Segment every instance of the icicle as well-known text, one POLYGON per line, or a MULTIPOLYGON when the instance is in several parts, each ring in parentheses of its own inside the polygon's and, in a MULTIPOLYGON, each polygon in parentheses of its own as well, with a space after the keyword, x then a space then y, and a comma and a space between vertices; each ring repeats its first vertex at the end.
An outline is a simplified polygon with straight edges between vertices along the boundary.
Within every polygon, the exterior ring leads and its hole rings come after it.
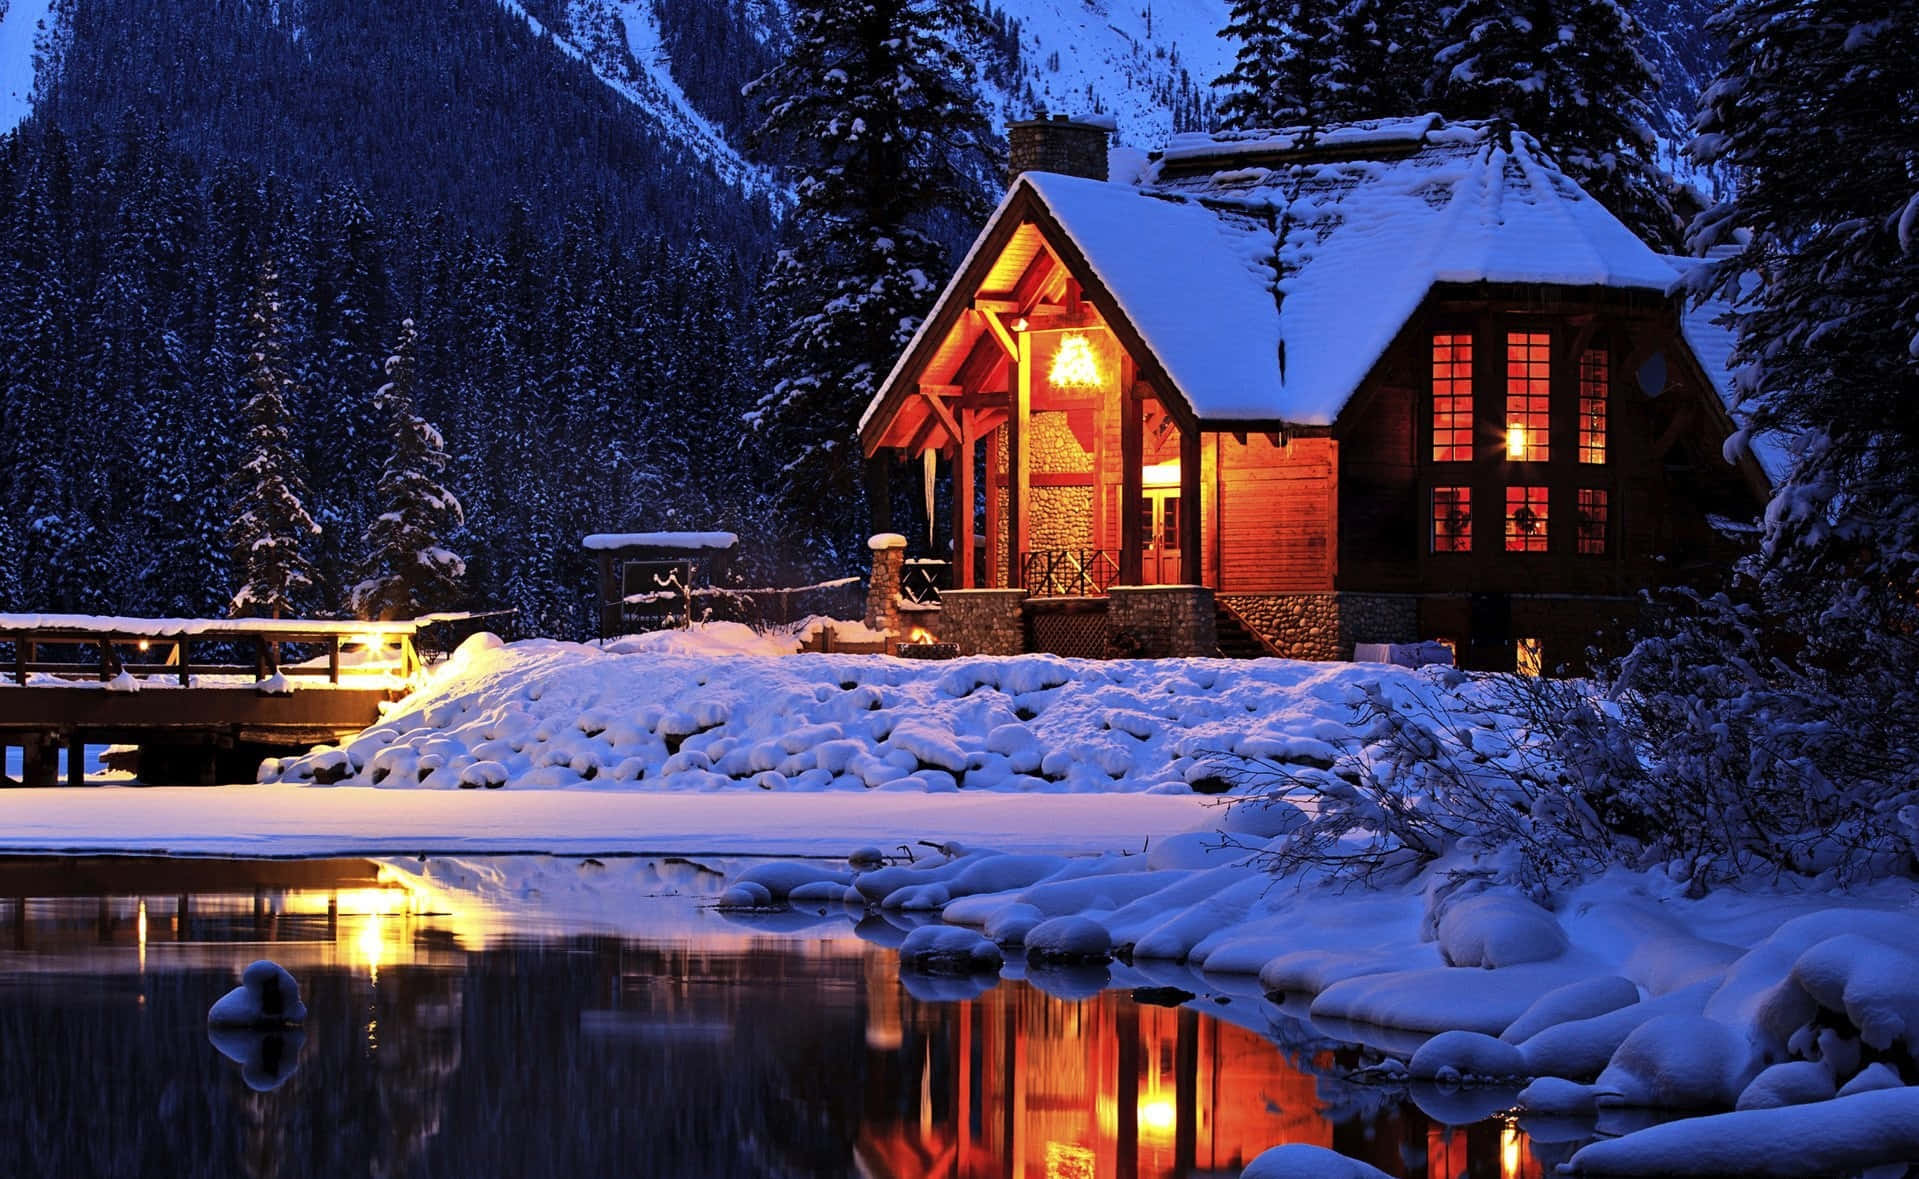
POLYGON ((937 458, 936 451, 930 447, 922 452, 923 468, 923 495, 928 527, 928 544, 930 552, 934 539, 935 482, 937 458))

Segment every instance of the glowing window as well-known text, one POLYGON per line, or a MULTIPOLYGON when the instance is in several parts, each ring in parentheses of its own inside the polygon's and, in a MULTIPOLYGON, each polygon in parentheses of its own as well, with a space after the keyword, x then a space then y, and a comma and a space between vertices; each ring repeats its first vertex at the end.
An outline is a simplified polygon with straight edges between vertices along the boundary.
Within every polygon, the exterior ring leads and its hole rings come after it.
POLYGON ((1521 675, 1538 677, 1542 672, 1543 664, 1543 646, 1538 638, 1520 638, 1516 644, 1516 670, 1521 675))
POLYGON ((1548 489, 1540 486, 1508 486, 1506 491, 1505 534, 1505 549, 1509 552, 1545 552, 1547 548, 1547 523, 1548 489))
POLYGON ((1608 492, 1603 489, 1580 489, 1577 494, 1577 552, 1586 555, 1603 555, 1607 552, 1608 516, 1608 492))
POLYGON ((1550 336, 1542 332, 1509 332, 1507 337, 1506 456, 1511 461, 1543 462, 1549 460, 1550 394, 1550 336))
POLYGON ((1585 352, 1580 360, 1578 413, 1579 419, 1578 459, 1581 464, 1604 464, 1607 460, 1607 396, 1609 388, 1609 359, 1605 350, 1593 349, 1585 352))
POLYGON ((1432 492, 1431 551, 1435 553, 1462 553, 1471 551, 1471 489, 1466 487, 1438 487, 1432 492))
POLYGON ((1444 333, 1433 336, 1432 377, 1433 414, 1432 425, 1432 457, 1435 462, 1470 461, 1473 457, 1474 434, 1472 395, 1472 336, 1464 333, 1444 333))

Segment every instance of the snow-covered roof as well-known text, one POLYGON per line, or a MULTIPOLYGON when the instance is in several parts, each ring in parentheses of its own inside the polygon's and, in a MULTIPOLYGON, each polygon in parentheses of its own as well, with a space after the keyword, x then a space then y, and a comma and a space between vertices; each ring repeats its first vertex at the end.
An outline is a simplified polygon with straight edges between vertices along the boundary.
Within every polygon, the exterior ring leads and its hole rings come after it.
MULTIPOLYGON (((972 297, 960 288, 981 247, 1030 192, 1075 249, 1201 421, 1330 425, 1433 286, 1442 283, 1525 283, 1666 293, 1677 271, 1542 155, 1523 133, 1504 139, 1485 124, 1447 122, 1431 115, 1334 127, 1310 139, 1300 130, 1177 136, 1135 182, 1114 183, 1026 172, 1007 195, 942 301, 972 297)), ((862 420, 863 429, 923 342, 917 337, 862 420)))
MULTIPOLYGON (((1698 300, 1685 298, 1681 314, 1681 334, 1704 373, 1737 425, 1746 426, 1747 418, 1740 405, 1731 361, 1737 334, 1729 320, 1735 310, 1732 304, 1721 299, 1698 300)), ((1746 439, 1754 456, 1769 480, 1776 486, 1788 473, 1791 463, 1790 440, 1773 433, 1749 434, 1746 439)), ((1667 257, 1667 261, 1681 274, 1705 264, 1699 259, 1687 257, 1667 257)))
POLYGON ((680 532, 615 533, 589 534, 581 542, 586 549, 596 551, 641 547, 690 551, 731 550, 738 546, 738 535, 728 532, 680 532))

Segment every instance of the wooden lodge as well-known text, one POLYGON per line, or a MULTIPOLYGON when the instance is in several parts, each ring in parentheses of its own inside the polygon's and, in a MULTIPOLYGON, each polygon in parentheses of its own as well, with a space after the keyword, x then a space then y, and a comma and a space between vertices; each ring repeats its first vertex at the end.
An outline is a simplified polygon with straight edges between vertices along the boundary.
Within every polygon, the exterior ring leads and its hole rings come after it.
POLYGON ((1201 654, 1239 628, 1269 654, 1348 659, 1356 642, 1448 641, 1466 666, 1503 667, 1575 658, 1650 585, 1719 575, 1739 548, 1727 533, 1750 526, 1769 486, 1758 462, 1720 457, 1734 424, 1723 393, 1723 334, 1667 293, 1685 263, 1657 255, 1518 136, 1427 117, 1303 133, 1181 136, 1129 183, 1106 180, 1103 129, 1059 119, 1014 125, 1015 182, 861 420, 865 453, 915 459, 932 450, 950 466, 955 544, 940 633, 970 651, 1044 648, 1089 655, 1087 631, 1061 648, 1052 615, 1109 611, 1099 634, 1112 649, 1201 654), (1082 177, 1019 169, 1021 161, 1096 161, 1082 177))

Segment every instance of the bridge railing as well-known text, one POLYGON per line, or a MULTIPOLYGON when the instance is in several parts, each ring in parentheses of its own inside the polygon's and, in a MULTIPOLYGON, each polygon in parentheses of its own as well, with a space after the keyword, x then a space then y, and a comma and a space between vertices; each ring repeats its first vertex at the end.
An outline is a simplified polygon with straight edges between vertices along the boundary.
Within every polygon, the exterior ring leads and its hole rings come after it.
POLYGON ((88 617, 0 615, 0 667, 17 684, 26 685, 33 676, 109 682, 124 673, 138 679, 171 679, 186 687, 197 677, 235 677, 261 681, 275 676, 323 678, 332 685, 374 675, 410 681, 422 668, 415 639, 420 623, 245 619, 223 620, 96 618, 88 617))

